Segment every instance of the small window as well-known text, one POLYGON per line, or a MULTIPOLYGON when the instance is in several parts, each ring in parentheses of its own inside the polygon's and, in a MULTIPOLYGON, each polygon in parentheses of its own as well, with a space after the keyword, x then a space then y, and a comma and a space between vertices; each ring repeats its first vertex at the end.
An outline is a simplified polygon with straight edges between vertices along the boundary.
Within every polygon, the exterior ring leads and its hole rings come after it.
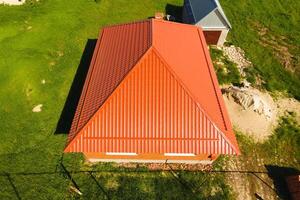
POLYGON ((166 153, 163 155, 168 156, 195 156, 195 154, 191 153, 166 153))
POLYGON ((138 153, 124 152, 106 152, 106 155, 111 155, 126 156, 136 156, 137 154, 138 153))

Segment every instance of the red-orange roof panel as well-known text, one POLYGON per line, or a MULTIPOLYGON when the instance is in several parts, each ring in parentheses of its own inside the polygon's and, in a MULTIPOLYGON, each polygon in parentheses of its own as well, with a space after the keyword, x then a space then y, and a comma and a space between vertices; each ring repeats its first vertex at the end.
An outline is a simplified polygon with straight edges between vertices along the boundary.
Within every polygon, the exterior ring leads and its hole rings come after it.
POLYGON ((190 25, 159 20, 154 20, 152 27, 153 35, 153 45, 186 87, 187 89, 207 114, 214 122, 220 130, 221 129, 230 138, 235 146, 238 147, 224 103, 214 70, 202 30, 195 26, 190 25))
POLYGON ((151 45, 151 21, 145 21, 113 26, 107 27, 103 29, 101 36, 98 40, 90 66, 89 70, 78 106, 72 124, 68 142, 72 140, 77 133, 88 121, 95 113, 132 68, 151 45))
POLYGON ((102 35, 97 44, 85 84, 69 136, 66 152, 115 152, 156 153, 195 153, 238 154, 239 150, 221 94, 202 31, 194 26, 158 20, 147 20, 147 21, 104 28, 102 35))
POLYGON ((159 153, 183 153, 206 154, 233 154, 237 151, 234 148, 222 133, 207 116, 185 89, 170 70, 170 69, 158 55, 155 49, 150 49, 142 59, 116 89, 85 127, 79 132, 78 136, 72 142, 66 151, 75 152, 123 152, 146 153, 152 152, 159 153))

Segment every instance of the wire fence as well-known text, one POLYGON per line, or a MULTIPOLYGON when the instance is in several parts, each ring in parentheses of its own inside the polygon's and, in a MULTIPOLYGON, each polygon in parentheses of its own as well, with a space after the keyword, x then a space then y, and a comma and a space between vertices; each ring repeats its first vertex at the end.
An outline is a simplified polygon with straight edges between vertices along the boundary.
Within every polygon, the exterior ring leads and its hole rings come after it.
MULTIPOLYGON (((134 174, 152 174, 165 172, 170 178, 176 182, 187 191, 188 191, 193 195, 199 194, 202 190, 203 186, 207 183, 210 178, 210 175, 219 173, 240 174, 252 177, 255 181, 259 182, 267 188, 272 193, 277 196, 275 187, 270 184, 259 175, 264 174, 269 174, 265 171, 248 171, 238 170, 232 171, 220 170, 198 171, 183 171, 187 174, 192 173, 200 173, 204 175, 198 180, 196 185, 194 181, 186 180, 184 176, 180 176, 181 170, 172 169, 170 165, 170 170, 166 171, 158 170, 150 171, 135 169, 123 169, 121 170, 117 168, 108 169, 92 170, 68 170, 63 163, 64 162, 59 162, 54 171, 28 172, 24 172, 8 173, 6 172, 0 173, 0 176, 5 177, 13 192, 14 192, 17 199, 22 199, 21 195, 14 181, 13 177, 24 176, 36 177, 37 176, 44 176, 57 175, 61 176, 68 181, 75 192, 80 195, 82 194, 81 188, 74 177, 77 174, 82 174, 90 178, 90 181, 94 183, 97 187, 100 192, 105 196, 105 199, 112 199, 109 193, 101 183, 97 177, 97 175, 100 175, 104 173, 108 176, 112 174, 118 174, 121 176, 125 174, 127 175, 134 174)), ((255 197, 258 199, 262 199, 259 195, 255 193, 255 197)))

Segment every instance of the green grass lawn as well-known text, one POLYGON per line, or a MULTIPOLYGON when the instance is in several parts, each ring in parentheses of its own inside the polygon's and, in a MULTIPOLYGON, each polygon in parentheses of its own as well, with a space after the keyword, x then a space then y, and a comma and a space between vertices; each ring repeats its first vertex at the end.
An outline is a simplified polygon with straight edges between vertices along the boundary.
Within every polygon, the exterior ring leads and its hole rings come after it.
POLYGON ((229 35, 229 41, 245 50, 246 55, 253 64, 255 69, 252 72, 260 75, 264 82, 264 87, 271 91, 282 91, 300 100, 300 34, 300 17, 299 13, 300 7, 300 1, 294 0, 256 0, 248 1, 240 0, 232 2, 231 0, 220 0, 227 16, 232 24, 233 28, 229 35), (283 66, 281 59, 285 58, 287 52, 291 54, 288 60, 291 63, 287 71, 283 66))
POLYGON ((220 85, 227 84, 239 85, 241 84, 241 80, 240 73, 235 63, 231 62, 228 57, 226 57, 223 53, 223 51, 213 47, 210 47, 210 53, 218 80, 220 85))
MULTIPOLYGON (((92 0, 41 0, 37 3, 29 3, 23 6, 10 7, 6 6, 0 6, 0 142, 0 199, 35 199, 77 199, 78 195, 69 191, 70 182, 57 166, 60 161, 66 138, 65 134, 54 135, 54 132, 85 46, 88 40, 97 38, 100 28, 106 25, 133 21, 147 18, 157 11, 164 11, 167 4, 182 5, 182 0, 146 0, 142 2, 131 0, 102 0, 97 3, 92 0), (42 112, 33 114, 32 107, 43 103, 42 112), (44 79, 46 84, 41 84, 44 79)), ((179 172, 176 178, 168 172, 148 172, 143 169, 136 169, 143 172, 127 172, 123 169, 114 168, 110 165, 100 165, 92 168, 101 171, 93 173, 93 177, 87 172, 71 174, 83 193, 81 198, 88 199, 94 198, 107 199, 105 192, 113 199, 138 199, 142 198, 159 199, 197 199, 201 198, 220 199, 232 199, 230 188, 224 181, 224 173, 209 174, 197 172, 179 172)), ((265 79, 267 87, 272 90, 286 90, 292 95, 299 98, 299 80, 285 71, 270 50, 266 50, 257 44, 255 31, 250 31, 245 23, 249 20, 255 20, 266 25, 277 34, 292 38, 291 44, 299 44, 299 27, 292 28, 293 23, 300 22, 293 11, 288 14, 294 16, 293 20, 284 23, 284 16, 279 23, 263 19, 269 19, 271 10, 264 14, 265 7, 259 8, 253 3, 246 3, 242 0, 238 0, 233 4, 227 0, 223 0, 225 10, 234 27, 231 36, 231 41, 245 49, 247 54, 259 72, 265 79), (261 14, 256 18, 255 12, 261 14), (249 10, 254 13, 248 16, 249 10)), ((69 155, 64 156, 64 164, 69 171, 92 170, 86 166, 81 155, 69 155)), ((282 7, 292 9, 300 8, 299 3, 294 6, 284 3, 282 7)), ((274 16, 282 16, 276 11, 280 8, 274 6, 275 11, 274 16)), ((267 1, 282 5, 279 1, 267 1)))

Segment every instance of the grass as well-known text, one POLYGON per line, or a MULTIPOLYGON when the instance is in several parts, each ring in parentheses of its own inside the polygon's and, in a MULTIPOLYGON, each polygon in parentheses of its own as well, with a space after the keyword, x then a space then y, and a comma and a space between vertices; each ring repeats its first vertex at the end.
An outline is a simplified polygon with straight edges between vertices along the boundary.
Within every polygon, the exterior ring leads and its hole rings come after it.
POLYGON ((256 143, 250 138, 242 134, 238 134, 238 138, 240 146, 242 150, 243 158, 251 160, 255 160, 258 158, 263 158, 266 165, 273 165, 289 167, 295 168, 300 170, 300 127, 295 118, 294 114, 289 114, 281 118, 278 127, 274 130, 274 134, 270 136, 268 140, 262 143, 256 143))
POLYGON ((263 147, 262 152, 264 152, 263 158, 269 156, 274 159, 280 165, 284 164, 287 166, 296 168, 300 170, 300 127, 295 118, 294 114, 292 112, 287 116, 281 118, 279 125, 275 130, 275 132, 266 143, 263 147))
POLYGON ((299 57, 300 53, 300 26, 298 25, 300 21, 300 16, 298 11, 300 8, 300 1, 288 0, 284 1, 280 0, 250 1, 243 1, 241 0, 235 1, 234 6, 231 0, 220 0, 221 3, 231 23, 233 28, 230 33, 229 38, 230 42, 242 48, 246 53, 246 55, 253 64, 255 69, 255 73, 259 74, 263 79, 264 83, 264 87, 270 91, 281 91, 285 92, 299 100, 300 100, 300 73, 294 73, 285 69, 280 61, 286 51, 288 51, 293 55, 292 60, 294 71, 299 72, 300 66, 300 61, 299 57), (282 46, 282 42, 289 49, 278 53, 275 50, 282 46), (263 34, 257 24, 267 29, 267 33, 263 34), (274 38, 274 44, 269 44, 265 41, 270 41, 270 38, 274 38))
POLYGON ((228 57, 225 56, 222 51, 216 48, 212 47, 210 47, 210 53, 217 76, 220 85, 221 84, 228 84, 232 83, 234 85, 238 85, 241 83, 241 79, 240 74, 237 67, 235 63, 231 62, 228 57))

